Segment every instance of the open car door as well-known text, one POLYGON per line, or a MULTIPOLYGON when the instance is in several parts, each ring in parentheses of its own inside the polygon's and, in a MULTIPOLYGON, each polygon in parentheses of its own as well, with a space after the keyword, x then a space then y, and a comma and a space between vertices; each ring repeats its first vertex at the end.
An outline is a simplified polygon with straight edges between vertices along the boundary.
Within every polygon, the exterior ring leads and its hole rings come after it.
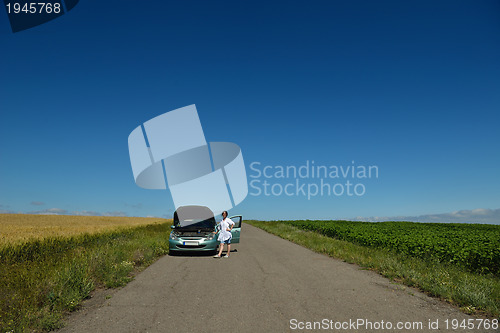
POLYGON ((242 222, 242 216, 240 215, 236 215, 238 216, 231 216, 230 219, 235 223, 231 231, 232 235, 231 243, 239 243, 240 241, 241 226, 242 222))

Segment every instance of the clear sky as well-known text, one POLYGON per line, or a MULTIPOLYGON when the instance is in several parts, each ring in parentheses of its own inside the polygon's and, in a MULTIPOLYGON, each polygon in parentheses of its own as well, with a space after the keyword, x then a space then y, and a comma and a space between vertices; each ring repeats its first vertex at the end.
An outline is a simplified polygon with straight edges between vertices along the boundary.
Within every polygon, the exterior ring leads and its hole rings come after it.
MULTIPOLYGON (((227 141, 237 143, 242 149, 249 180, 266 181, 264 177, 257 178, 256 166, 301 166, 307 163, 328 166, 378 166, 378 178, 349 180, 354 184, 363 183, 364 195, 278 195, 267 196, 250 187, 247 199, 229 213, 262 219, 350 219, 381 220, 394 218, 433 221, 500 223, 500 2, 496 1, 165 1, 81 1, 72 11, 50 22, 22 32, 11 33, 5 12, 0 12, 1 67, 0 74, 0 212, 127 215, 132 216, 172 216, 173 204, 169 191, 143 190, 134 184, 126 139, 134 128, 157 115, 187 105, 196 104, 207 141, 227 141)), ((275 179, 267 179, 272 184, 295 184, 297 178, 275 179)), ((345 184, 348 179, 329 179, 325 182, 345 184)), ((319 179, 298 179, 305 184, 319 183, 319 179)))

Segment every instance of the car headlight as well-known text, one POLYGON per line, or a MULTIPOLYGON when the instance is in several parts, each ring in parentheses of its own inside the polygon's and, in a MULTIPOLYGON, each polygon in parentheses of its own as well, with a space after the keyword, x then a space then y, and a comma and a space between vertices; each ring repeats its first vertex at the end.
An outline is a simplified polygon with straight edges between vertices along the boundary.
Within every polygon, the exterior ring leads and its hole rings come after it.
POLYGON ((170 237, 170 239, 175 240, 179 239, 178 238, 178 236, 175 232, 171 232, 170 237))
POLYGON ((210 240, 214 239, 215 235, 214 233, 211 233, 206 236, 206 240, 210 240))

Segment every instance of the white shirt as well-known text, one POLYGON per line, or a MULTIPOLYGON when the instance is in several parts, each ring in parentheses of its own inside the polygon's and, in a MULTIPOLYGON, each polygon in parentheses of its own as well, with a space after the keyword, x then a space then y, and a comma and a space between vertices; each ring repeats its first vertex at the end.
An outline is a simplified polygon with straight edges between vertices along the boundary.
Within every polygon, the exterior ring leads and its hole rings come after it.
POLYGON ((219 232, 218 241, 223 242, 232 238, 232 235, 230 231, 227 231, 228 228, 229 230, 230 225, 234 225, 235 224, 231 219, 227 218, 225 218, 225 219, 221 221, 218 227, 219 228, 219 232))

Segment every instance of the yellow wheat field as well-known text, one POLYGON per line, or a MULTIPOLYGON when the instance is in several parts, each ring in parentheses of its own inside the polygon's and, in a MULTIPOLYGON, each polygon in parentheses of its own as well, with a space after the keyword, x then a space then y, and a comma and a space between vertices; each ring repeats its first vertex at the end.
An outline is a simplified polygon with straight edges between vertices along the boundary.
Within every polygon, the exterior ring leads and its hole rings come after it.
POLYGON ((89 233, 93 234, 105 231, 134 227, 143 225, 163 223, 169 220, 158 218, 130 217, 81 216, 59 215, 41 215, 19 214, 0 214, 0 246, 4 245, 8 243, 13 244, 22 242, 33 239, 41 239, 56 236, 71 236, 85 233, 89 233))

